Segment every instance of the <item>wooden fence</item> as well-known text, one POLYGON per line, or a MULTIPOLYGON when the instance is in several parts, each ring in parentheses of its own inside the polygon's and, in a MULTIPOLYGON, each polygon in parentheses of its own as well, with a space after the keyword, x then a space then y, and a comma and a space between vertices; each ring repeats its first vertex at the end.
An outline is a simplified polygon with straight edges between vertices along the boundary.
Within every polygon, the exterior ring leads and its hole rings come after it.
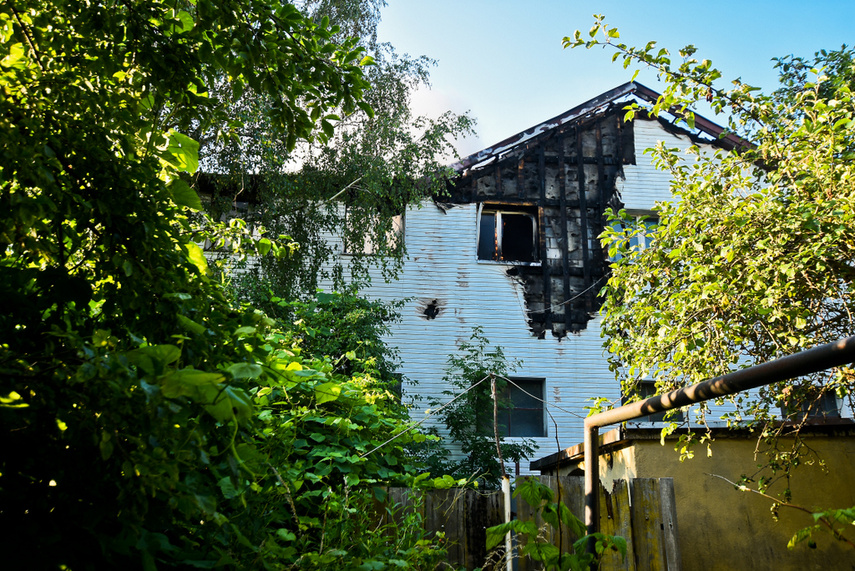
MULTIPOLYGON (((642 571, 664 570, 676 571, 680 569, 673 482, 670 478, 617 481, 611 491, 600 488, 600 528, 603 533, 622 536, 627 540, 628 548, 625 560, 616 552, 607 552, 600 564, 600 571, 619 570, 642 571)), ((449 489, 429 491, 422 497, 419 508, 424 517, 426 530, 431 533, 444 532, 448 547, 448 563, 454 568, 474 569, 480 567, 489 568, 486 547, 486 528, 503 522, 503 500, 500 492, 483 492, 476 490, 449 489)), ((584 485, 582 476, 541 476, 540 480, 558 495, 574 514, 581 518, 583 513, 584 485)), ((537 520, 542 527, 544 536, 556 546, 560 543, 565 552, 569 552, 576 537, 566 528, 559 532, 543 525, 542 520, 537 520)), ((414 504, 410 489, 394 488, 389 490, 389 501, 401 510, 413 509, 414 504)), ((531 508, 521 500, 518 505, 512 506, 518 519, 534 518, 531 508)), ((541 568, 535 562, 521 558, 515 563, 518 571, 533 571, 541 568)))

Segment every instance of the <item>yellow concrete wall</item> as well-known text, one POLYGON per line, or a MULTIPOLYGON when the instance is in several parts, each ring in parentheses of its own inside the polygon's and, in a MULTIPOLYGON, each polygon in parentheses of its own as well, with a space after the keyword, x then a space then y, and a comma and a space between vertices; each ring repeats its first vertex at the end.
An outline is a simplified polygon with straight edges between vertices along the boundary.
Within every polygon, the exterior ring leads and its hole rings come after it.
MULTIPOLYGON (((663 446, 657 441, 637 441, 633 447, 619 452, 611 469, 606 468, 606 477, 631 473, 637 477, 672 477, 674 481, 683 568, 688 571, 743 570, 855 570, 855 549, 832 539, 828 533, 816 534, 817 548, 812 549, 804 542, 791 551, 785 546, 796 531, 814 523, 810 514, 781 506, 777 523, 771 516, 771 501, 756 494, 737 490, 730 484, 714 475, 736 482, 742 474, 752 474, 764 458, 755 456, 756 440, 749 438, 718 438, 712 445, 712 455, 707 457, 705 448, 699 446, 693 459, 680 462, 671 440, 663 446)), ((825 463, 824 469, 817 463, 800 465, 789 481, 779 480, 770 487, 769 495, 775 496, 789 486, 792 492, 792 503, 809 508, 855 507, 855 437, 808 436, 804 444, 814 450, 825 463)), ((855 541, 855 526, 849 526, 848 536, 855 541)), ((771 476, 771 472, 765 470, 754 477, 771 476)))

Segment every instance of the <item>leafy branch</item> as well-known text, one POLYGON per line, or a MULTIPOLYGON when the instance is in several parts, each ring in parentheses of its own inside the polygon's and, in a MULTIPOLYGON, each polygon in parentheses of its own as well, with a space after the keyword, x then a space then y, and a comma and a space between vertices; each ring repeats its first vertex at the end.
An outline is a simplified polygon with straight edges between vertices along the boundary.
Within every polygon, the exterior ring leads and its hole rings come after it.
MULTIPOLYGON (((698 60, 692 57, 698 50, 692 45, 685 46, 677 52, 682 59, 680 66, 674 69, 670 52, 667 48, 656 49, 657 42, 651 40, 641 48, 630 46, 617 40, 621 38, 618 29, 607 25, 603 15, 595 15, 595 22, 585 37, 580 30, 576 30, 572 37, 565 37, 562 42, 564 48, 584 47, 590 49, 599 46, 615 49, 612 61, 623 58, 623 67, 627 68, 634 62, 656 69, 660 77, 665 77, 666 87, 651 111, 654 116, 665 110, 686 120, 690 128, 694 128, 694 115, 690 108, 694 102, 705 100, 718 114, 728 107, 732 110, 741 112, 742 117, 749 117, 759 125, 763 122, 756 110, 757 106, 765 102, 765 98, 752 94, 759 89, 737 80, 732 81, 735 87, 729 90, 720 89, 714 83, 722 77, 721 71, 713 67, 709 59, 698 60), (602 39, 596 37, 602 32, 602 39)), ((633 82, 640 71, 636 70, 632 78, 633 82)))

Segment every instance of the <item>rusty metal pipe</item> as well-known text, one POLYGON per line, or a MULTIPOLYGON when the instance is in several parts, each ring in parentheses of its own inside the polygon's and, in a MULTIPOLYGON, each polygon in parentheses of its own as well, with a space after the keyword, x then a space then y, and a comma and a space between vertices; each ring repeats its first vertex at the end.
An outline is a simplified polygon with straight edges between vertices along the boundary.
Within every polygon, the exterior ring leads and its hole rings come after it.
MULTIPOLYGON (((595 425, 589 426, 586 418, 583 443, 585 468, 584 477, 584 521, 589 535, 598 532, 599 518, 599 487, 600 483, 599 474, 599 426, 595 425)), ((595 553, 595 539, 589 538, 586 548, 589 553, 595 553)))
MULTIPOLYGON (((585 523, 589 534, 598 532, 599 522, 598 491, 599 487, 599 450, 598 433, 600 427, 670 410, 774 383, 788 380, 846 364, 855 362, 855 335, 850 337, 751 367, 743 369, 693 385, 587 417, 584 422, 585 500, 585 523)), ((588 550, 593 551, 594 542, 589 541, 588 550)))

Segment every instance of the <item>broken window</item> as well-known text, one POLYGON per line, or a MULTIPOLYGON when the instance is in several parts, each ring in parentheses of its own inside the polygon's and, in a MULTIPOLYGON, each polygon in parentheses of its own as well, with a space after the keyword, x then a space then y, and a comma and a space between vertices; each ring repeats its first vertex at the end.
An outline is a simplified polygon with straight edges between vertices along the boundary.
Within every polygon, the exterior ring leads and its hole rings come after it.
POLYGON ((484 207, 481 212, 479 221, 478 260, 486 260, 508 262, 520 262, 529 263, 537 261, 537 217, 536 210, 518 209, 499 209, 484 207))

